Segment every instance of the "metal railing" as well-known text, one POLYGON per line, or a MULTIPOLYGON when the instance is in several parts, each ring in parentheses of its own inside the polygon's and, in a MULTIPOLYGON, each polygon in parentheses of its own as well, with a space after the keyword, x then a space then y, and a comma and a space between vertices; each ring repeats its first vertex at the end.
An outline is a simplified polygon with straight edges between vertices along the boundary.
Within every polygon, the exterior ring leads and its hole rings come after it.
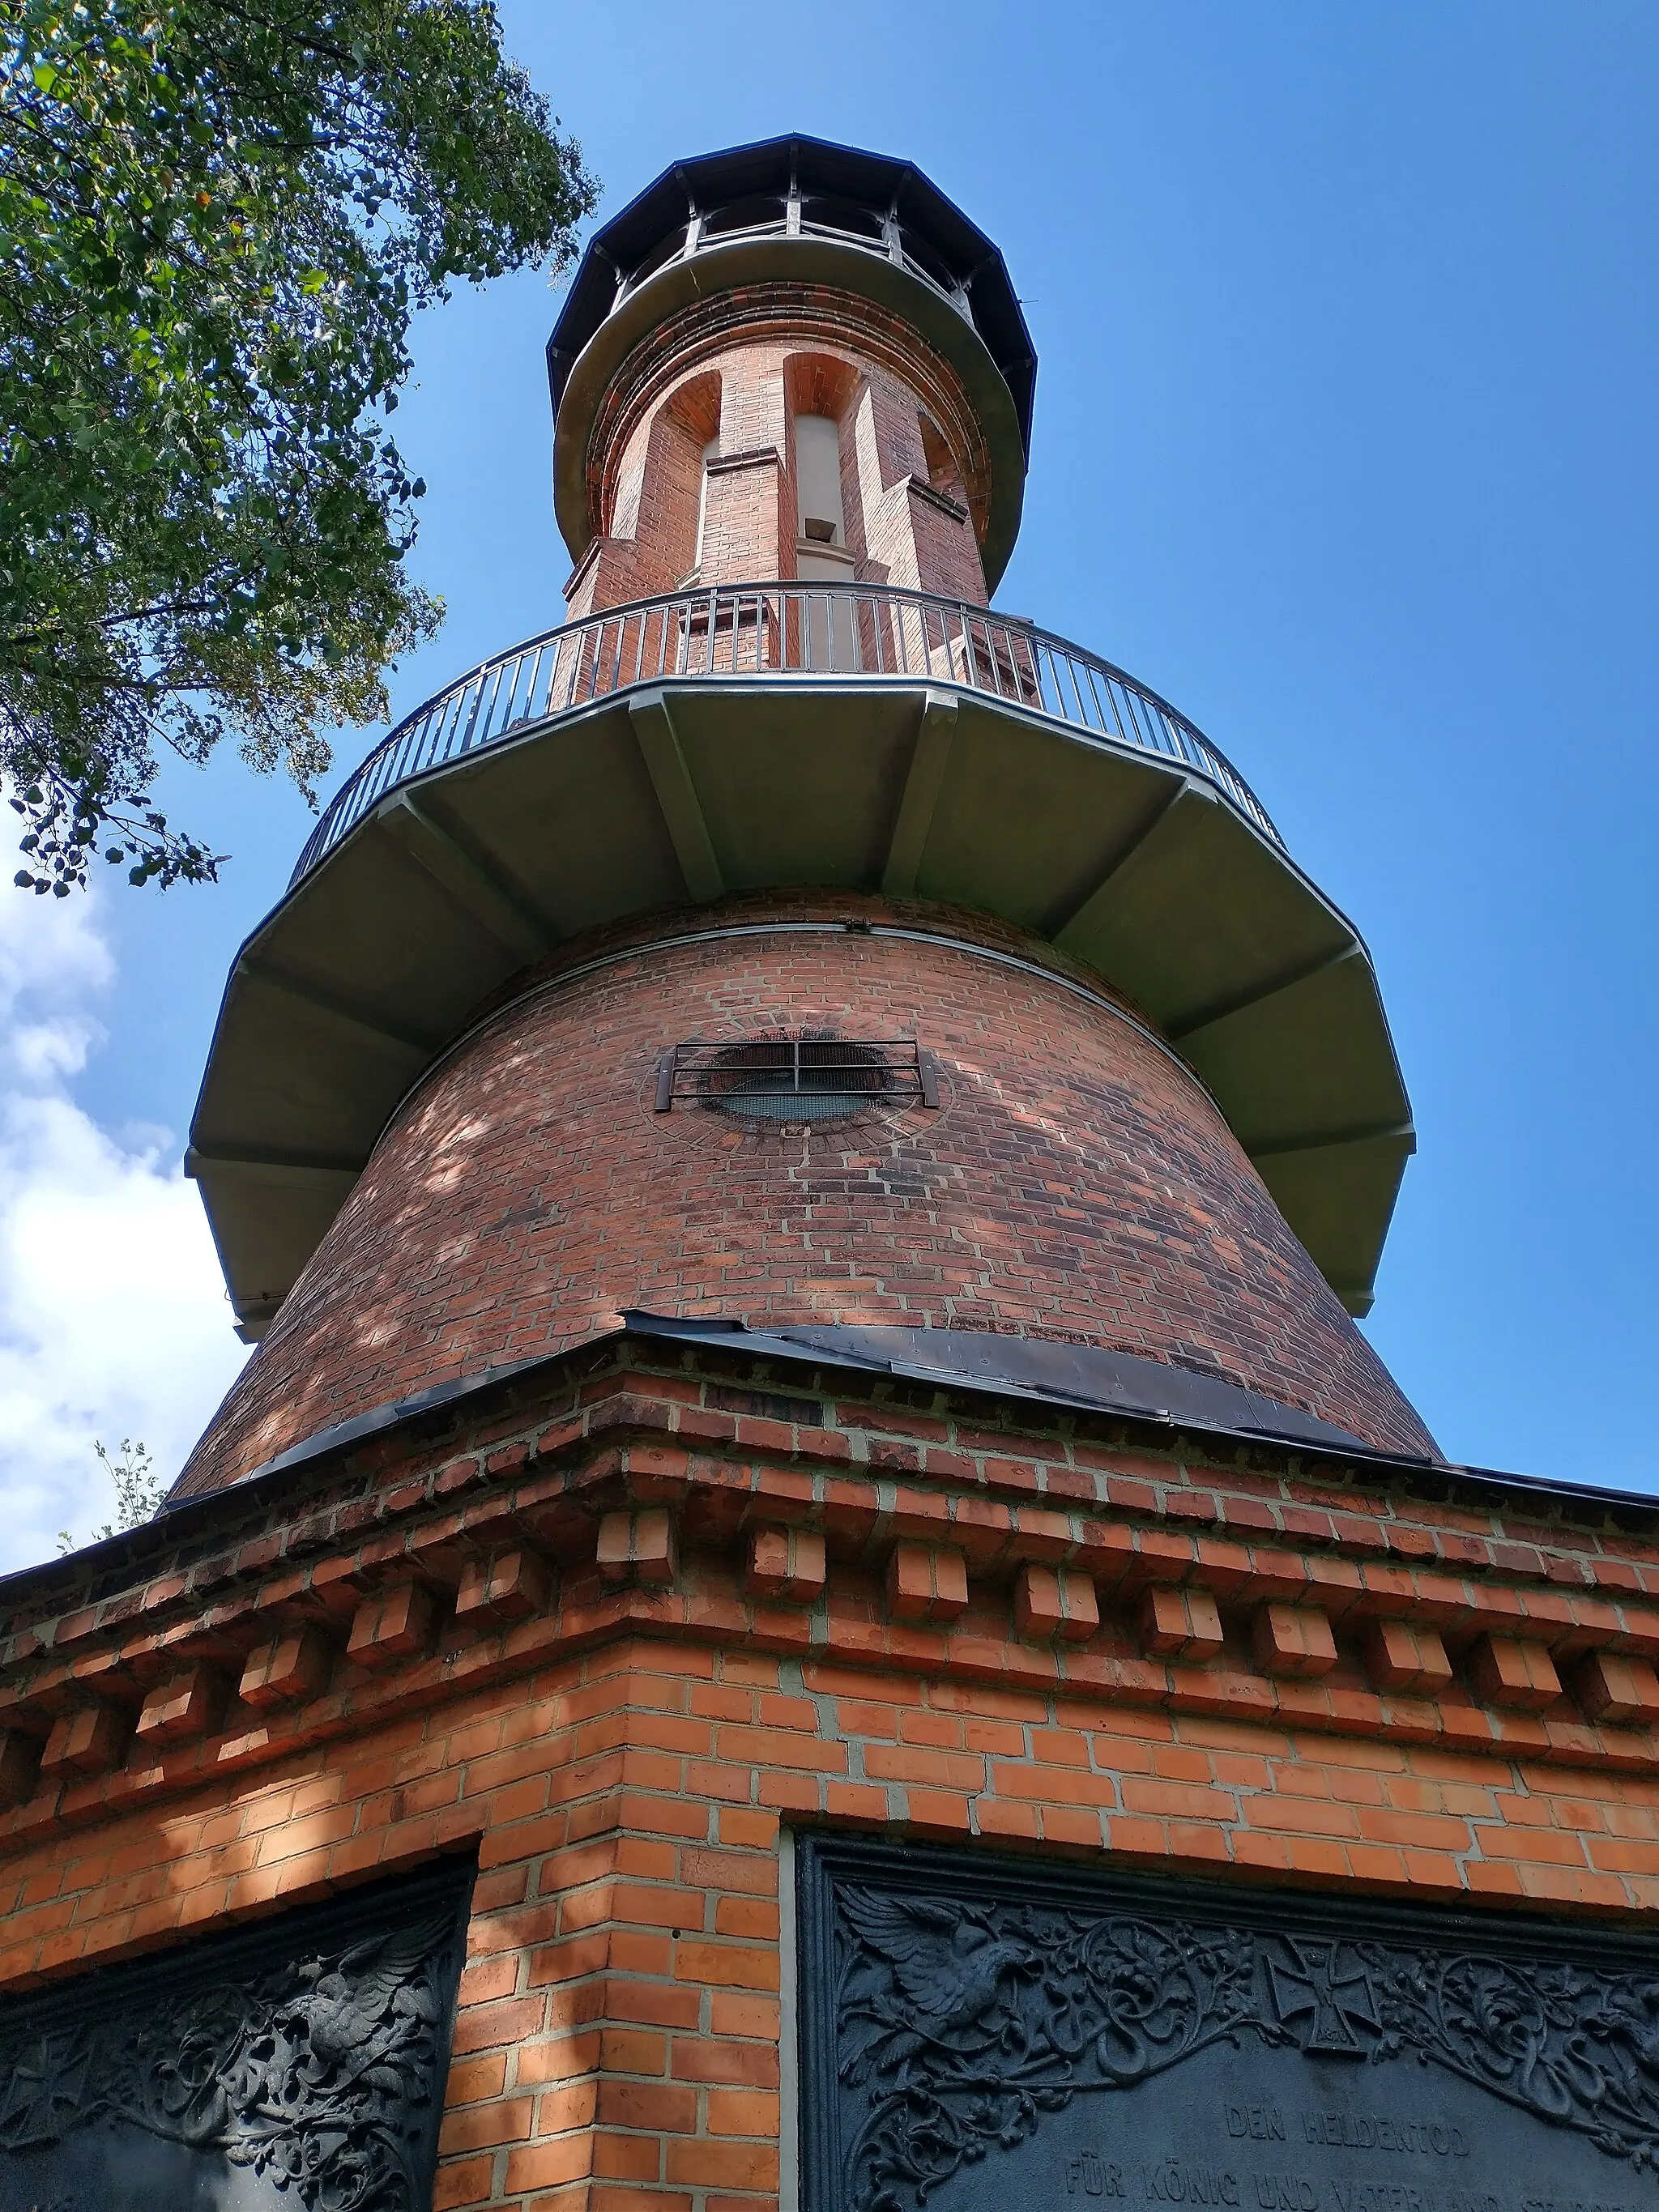
POLYGON ((973 318, 969 284, 956 275, 938 252, 890 214, 884 220, 872 209, 819 195, 761 195, 761 204, 771 210, 748 220, 733 219, 757 204, 745 199, 725 207, 717 205, 672 231, 619 281, 615 304, 617 307, 667 264, 756 239, 792 237, 829 240, 900 265, 948 302, 971 325, 973 318))
POLYGON ((1177 710, 1112 664, 1019 620, 972 605, 886 586, 777 582, 698 587, 616 607, 549 631, 483 663, 403 719, 343 784, 319 818, 292 875, 296 884, 390 791, 443 763, 522 734, 532 725, 636 686, 692 677, 720 680, 801 677, 938 683, 988 696, 1092 736, 1178 762, 1207 780, 1272 841, 1282 842, 1262 805, 1224 756, 1177 710))

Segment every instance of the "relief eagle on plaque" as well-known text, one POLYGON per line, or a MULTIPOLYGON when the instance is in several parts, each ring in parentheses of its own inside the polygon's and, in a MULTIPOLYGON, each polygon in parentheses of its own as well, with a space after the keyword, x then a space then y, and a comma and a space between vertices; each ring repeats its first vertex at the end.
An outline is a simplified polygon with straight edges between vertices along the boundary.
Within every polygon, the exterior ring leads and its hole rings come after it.
POLYGON ((148 1974, 141 1966, 88 1974, 43 2006, 23 1999, 0 2014, 0 2212, 83 2205, 96 2193, 101 2208, 303 2206, 305 2212, 410 2212, 428 2201, 437 2115, 443 2093, 464 1917, 429 1881, 403 1899, 384 1892, 365 1906, 283 1915, 250 1942, 210 1939, 148 1974))
MULTIPOLYGON (((1183 2087, 1114 2104, 1120 2157, 1088 2147, 1048 2173, 1046 2187, 1081 2202, 1086 2196, 1292 2212, 1611 2212, 1620 2172, 1600 2157, 1571 2197, 1556 2183, 1498 2174, 1505 2157, 1525 2163, 1516 2126, 1489 2130, 1472 2087, 1626 2164, 1625 2203, 1659 2205, 1659 1963, 1631 1972, 1453 1942, 1393 1942, 1354 1921, 1322 1927, 1316 1904, 1193 1915, 1087 1903, 1087 1878, 1074 1881, 1075 1905, 1048 1902, 1064 1876, 988 1897, 985 1882, 888 1885, 856 1879, 849 1864, 827 1885, 823 2056, 832 2051, 837 2112, 836 2212, 913 2212, 941 2190, 953 2207, 988 2203, 992 2180, 947 2188, 981 2161, 1035 2142, 1050 2114, 1073 2141, 1085 2099, 1137 2090, 1180 2071, 1183 2087), (1175 2095, 1214 2106, 1212 2155, 1158 2162, 1175 2095), (1251 2166, 1225 2155, 1259 2135, 1271 2156, 1251 2166), (1437 2078, 1463 2114, 1420 2105, 1437 2078), (1362 2153, 1389 2170, 1370 2181, 1362 2153)), ((1017 2158, 998 2186, 1024 2199, 1027 2166, 1017 2158)))

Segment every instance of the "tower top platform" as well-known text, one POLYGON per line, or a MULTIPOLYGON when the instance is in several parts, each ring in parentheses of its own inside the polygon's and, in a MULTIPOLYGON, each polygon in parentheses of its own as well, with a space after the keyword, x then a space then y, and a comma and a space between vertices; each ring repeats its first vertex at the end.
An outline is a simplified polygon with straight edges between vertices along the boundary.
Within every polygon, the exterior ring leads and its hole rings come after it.
POLYGON ((676 162, 592 236, 546 348, 550 386, 556 415, 555 496, 557 520, 574 562, 580 562, 598 531, 586 464, 595 420, 617 369, 635 345, 682 310, 725 293, 771 284, 823 285, 860 295, 902 318, 942 356, 960 377, 990 450, 992 495, 981 537, 988 583, 994 588, 1012 551, 1020 518, 1036 366, 1034 346, 1000 249, 913 163, 795 134, 676 162))

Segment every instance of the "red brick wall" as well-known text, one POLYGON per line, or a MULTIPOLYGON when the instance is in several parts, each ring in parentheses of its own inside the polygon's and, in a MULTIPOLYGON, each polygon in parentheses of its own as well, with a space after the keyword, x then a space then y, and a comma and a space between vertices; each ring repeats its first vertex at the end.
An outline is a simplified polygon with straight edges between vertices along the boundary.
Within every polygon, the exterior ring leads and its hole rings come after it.
MULTIPOLYGON (((872 380, 860 391, 852 411, 867 568, 872 574, 898 586, 985 605, 983 572, 964 512, 961 520, 918 488, 934 489, 920 411, 912 395, 888 381, 872 380)), ((959 473, 952 465, 951 478, 959 486, 959 473)))
POLYGON ((623 365, 594 433, 588 459, 598 549, 568 586, 571 617, 676 586, 691 568, 698 486, 685 481, 678 444, 662 439, 661 424, 687 416, 687 396, 716 387, 722 465, 712 477, 700 580, 715 582, 793 576, 798 535, 790 422, 795 410, 828 413, 842 423, 847 544, 855 560, 848 580, 888 581, 982 605, 987 598, 976 526, 982 527, 988 470, 982 438, 952 374, 907 325, 854 298, 807 288, 770 288, 718 296, 655 331, 623 365), (917 493, 944 475, 944 503, 917 493), (921 428, 924 410, 933 426, 931 459, 921 428))
MULTIPOLYGON (((1422 1426, 1293 1237, 1206 1092, 1150 1035, 1061 983, 974 958, 970 945, 875 939, 838 928, 811 937, 773 932, 650 952, 513 1005, 441 1069, 401 1113, 212 1425, 184 1479, 191 1490, 228 1480, 315 1431, 411 1391, 594 1334, 629 1305, 666 1313, 994 1328, 1078 1338, 1223 1374, 1384 1445, 1429 1449, 1422 1426), (828 1026, 855 1039, 921 1035, 941 1073, 941 1109, 914 1108, 805 1134, 740 1126, 695 1104, 653 1112, 657 1062, 677 1042, 828 1026)), ((878 902, 848 899, 829 912, 883 912, 878 902)))
POLYGON ((787 439, 781 444, 733 451, 728 447, 709 465, 707 517, 698 581, 709 585, 789 575, 793 573, 793 481, 787 439))
POLYGON ((422 1441, 420 1424, 261 1493, 210 1499, 185 1534, 165 1527, 12 1587, 0 1663, 0 1771, 16 1804, 0 1815, 0 1984, 23 1985, 459 1848, 481 1864, 443 2134, 440 2205, 591 2203, 635 2212, 770 2212, 778 2179, 780 1822, 826 1822, 981 1845, 1065 1850, 1085 1862, 1616 1916, 1659 1905, 1659 1543, 1571 1501, 1526 1501, 1469 1483, 1437 1500, 1334 1462, 1316 1468, 1261 1449, 1206 1460, 1111 1442, 1109 1425, 869 1383, 842 1401, 715 1355, 668 1373, 596 1364, 422 1441), (9 1754, 77 1711, 118 1715, 103 1763, 21 1779, 9 1754), (322 1669, 253 1709, 237 1700, 236 1677, 270 1684, 269 1639, 305 1631, 319 1639, 322 1669), (153 1748, 143 1727, 191 1669, 221 1684, 190 1731, 153 1748))
POLYGON ((38 1847, 0 1868, 7 1973, 60 1971, 321 1893, 345 1881, 476 1842, 481 1862, 441 2142, 437 2207, 583 2200, 638 2212, 771 2212, 780 2177, 779 1829, 784 1816, 1083 1853, 1108 1864, 1306 1879, 1417 1897, 1534 1899, 1650 1909, 1659 1897, 1659 1796, 1650 1778, 1576 1772, 1415 1746, 1328 1740, 1284 1728, 1131 1712, 1102 1700, 992 1691, 691 1647, 623 1645, 416 1718, 170 1808, 164 1831, 136 1815, 67 1846, 38 1847))

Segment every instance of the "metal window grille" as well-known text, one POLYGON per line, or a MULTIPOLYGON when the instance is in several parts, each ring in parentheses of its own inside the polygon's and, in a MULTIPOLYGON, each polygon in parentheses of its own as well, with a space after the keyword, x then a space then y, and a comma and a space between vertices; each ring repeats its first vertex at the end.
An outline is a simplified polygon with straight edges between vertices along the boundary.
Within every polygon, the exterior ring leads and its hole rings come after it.
POLYGON ((662 1055, 658 1066, 655 1106, 658 1112, 670 1112, 677 1103, 696 1104, 754 1124, 845 1121, 872 1107, 938 1106, 937 1072, 916 1039, 848 1039, 804 1033, 738 1042, 694 1039, 683 1042, 662 1055))

